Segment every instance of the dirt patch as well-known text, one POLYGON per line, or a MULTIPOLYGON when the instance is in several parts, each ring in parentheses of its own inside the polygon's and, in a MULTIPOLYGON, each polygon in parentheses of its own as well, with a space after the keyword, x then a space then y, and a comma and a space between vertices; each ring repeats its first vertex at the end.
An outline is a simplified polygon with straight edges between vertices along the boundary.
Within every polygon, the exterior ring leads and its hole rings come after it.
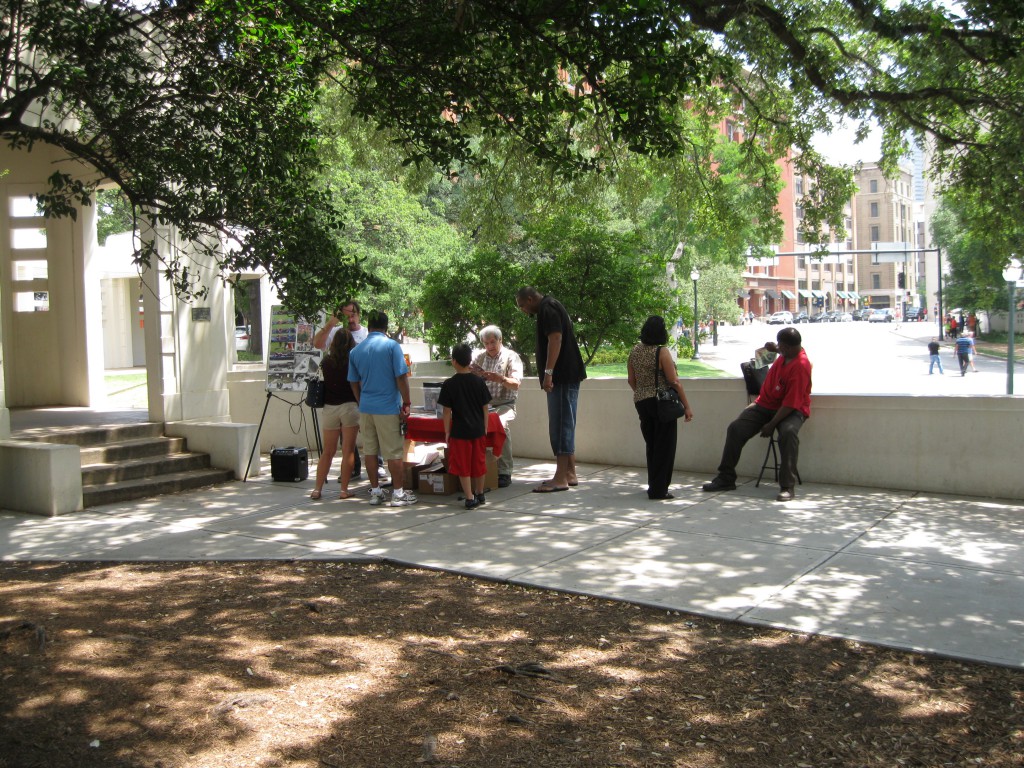
POLYGON ((1024 766, 1024 672, 939 659, 781 631, 769 631, 621 603, 522 588, 422 570, 319 562, 178 564, 2 564, 0 572, 0 766, 198 768, 414 766, 427 765, 471 767, 683 766, 1024 766))

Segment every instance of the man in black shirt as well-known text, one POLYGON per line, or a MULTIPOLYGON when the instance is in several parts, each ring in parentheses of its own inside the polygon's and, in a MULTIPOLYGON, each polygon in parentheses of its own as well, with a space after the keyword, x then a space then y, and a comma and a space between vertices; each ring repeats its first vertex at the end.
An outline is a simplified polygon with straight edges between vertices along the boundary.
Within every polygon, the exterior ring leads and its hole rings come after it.
POLYGON ((549 418, 549 437, 556 460, 555 476, 533 490, 537 493, 547 493, 565 490, 578 484, 575 460, 575 432, 580 382, 586 378, 586 371, 571 319, 563 305, 551 296, 544 295, 531 285, 517 291, 516 302, 520 310, 537 318, 536 360, 541 386, 547 394, 549 418))

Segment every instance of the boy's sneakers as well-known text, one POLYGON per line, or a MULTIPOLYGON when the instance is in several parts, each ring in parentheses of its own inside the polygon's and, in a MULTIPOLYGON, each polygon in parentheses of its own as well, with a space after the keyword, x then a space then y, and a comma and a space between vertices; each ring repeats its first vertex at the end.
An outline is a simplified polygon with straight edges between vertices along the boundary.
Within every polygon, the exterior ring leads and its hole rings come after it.
POLYGON ((410 492, 407 491, 403 492, 396 491, 392 494, 391 505, 393 507, 407 506, 416 503, 418 500, 416 496, 410 492))
POLYGON ((486 503, 485 493, 475 494, 475 499, 480 506, 486 503))
POLYGON ((467 497, 465 500, 465 509, 474 509, 486 503, 485 494, 481 493, 471 498, 467 497))
POLYGON ((385 499, 385 493, 379 488, 371 488, 370 493, 370 505, 380 505, 384 503, 385 499))

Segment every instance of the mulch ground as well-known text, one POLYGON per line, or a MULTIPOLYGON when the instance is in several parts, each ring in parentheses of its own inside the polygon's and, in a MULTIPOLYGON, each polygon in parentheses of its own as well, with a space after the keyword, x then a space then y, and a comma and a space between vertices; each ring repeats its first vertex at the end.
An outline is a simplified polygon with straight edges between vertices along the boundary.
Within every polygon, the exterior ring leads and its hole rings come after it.
POLYGON ((318 562, 179 564, 0 564, 0 768, 116 768, 444 766, 592 767, 818 766, 1024 766, 1024 671, 941 659, 782 631, 771 631, 603 600, 521 588, 424 570, 318 562))

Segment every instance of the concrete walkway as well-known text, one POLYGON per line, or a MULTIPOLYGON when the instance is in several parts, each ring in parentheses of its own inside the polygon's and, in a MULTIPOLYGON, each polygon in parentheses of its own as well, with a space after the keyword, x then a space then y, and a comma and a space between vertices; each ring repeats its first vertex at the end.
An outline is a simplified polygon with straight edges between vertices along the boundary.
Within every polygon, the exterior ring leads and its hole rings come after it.
POLYGON ((423 566, 526 585, 582 593, 744 622, 1024 668, 1024 503, 807 483, 799 487, 793 503, 775 503, 776 486, 747 482, 731 493, 705 494, 699 488, 709 477, 676 474, 673 501, 648 501, 641 469, 618 466, 581 466, 580 487, 562 493, 532 494, 533 483, 551 475, 551 463, 522 461, 512 487, 489 493, 485 507, 467 512, 456 496, 421 496, 418 505, 403 508, 371 507, 365 494, 339 501, 336 482, 326 485, 323 500, 309 500, 312 480, 295 484, 273 483, 267 471, 256 479, 174 496, 101 507, 55 519, 0 512, 0 559, 7 561, 95 561, 301 559, 382 561, 423 566))

